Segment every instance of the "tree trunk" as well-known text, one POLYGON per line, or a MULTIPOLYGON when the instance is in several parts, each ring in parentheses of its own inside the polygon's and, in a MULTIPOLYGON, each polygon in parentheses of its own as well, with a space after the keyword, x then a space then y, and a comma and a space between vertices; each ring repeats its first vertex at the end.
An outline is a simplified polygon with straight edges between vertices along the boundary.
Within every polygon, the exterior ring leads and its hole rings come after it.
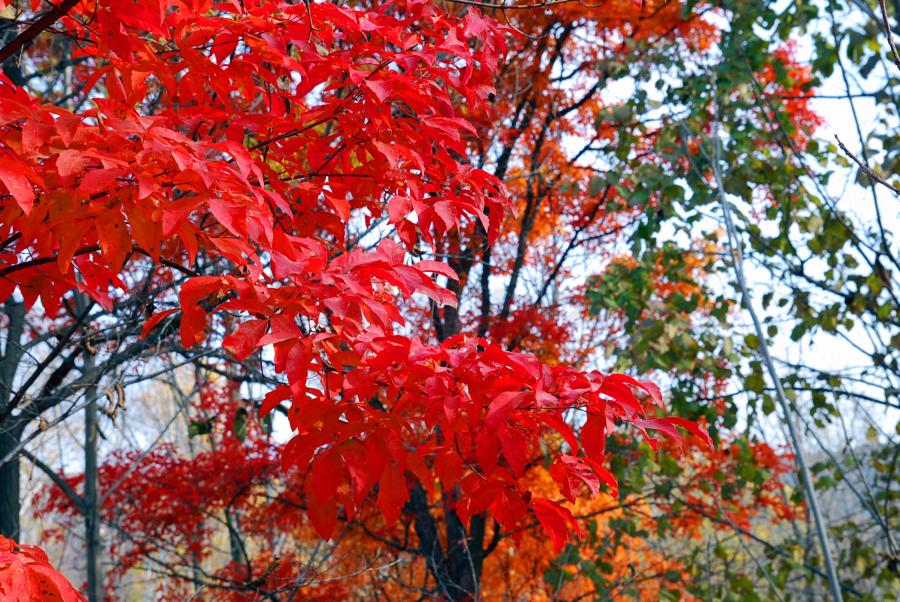
POLYGON ((90 390, 91 400, 85 411, 85 484, 84 488, 87 579, 87 594, 90 602, 103 602, 103 585, 102 559, 103 555, 103 545, 100 533, 100 528, 98 468, 98 412, 96 396, 90 390))
MULTIPOLYGON (((20 464, 18 453, 8 461, 3 462, 7 456, 16 452, 25 424, 21 419, 11 416, 0 422, 0 534, 18 541, 20 537, 20 464)), ((9 403, 13 397, 14 380, 22 357, 21 338, 24 330, 25 314, 24 304, 11 298, 1 306, 8 322, 3 338, 3 353, 0 359, 0 411, 7 412, 9 403)))
MULTIPOLYGON (((16 540, 20 540, 20 461, 17 453, 12 459, 0 465, 0 535, 16 540)), ((17 448, 22 428, 18 425, 8 430, 8 425, 3 425, 4 429, 0 429, 0 462, 17 448)))
POLYGON ((485 515, 479 515, 471 518, 468 533, 454 510, 446 510, 445 515, 445 522, 447 541, 447 550, 442 546, 437 529, 437 522, 429 510, 427 495, 421 485, 417 484, 410 492, 410 500, 407 507, 414 517, 414 525, 420 547, 419 552, 424 558, 429 571, 437 584, 437 595, 442 599, 455 602, 479 599, 483 562, 489 550, 485 549, 484 540, 486 520, 485 515))
MULTIPOLYGON (((90 602, 102 602, 104 595, 104 583, 102 567, 103 547, 100 531, 100 505, 98 461, 99 410, 95 386, 91 386, 86 391, 88 403, 85 409, 84 458, 85 463, 84 482, 84 515, 86 554, 87 596, 90 602)), ((87 373, 94 368, 95 358, 92 353, 86 352, 84 358, 84 372, 87 373)), ((85 311, 88 301, 78 294, 76 301, 80 312, 85 311)))
MULTIPOLYGON (((242 564, 248 566, 248 573, 246 577, 248 581, 252 579, 252 574, 250 574, 251 566, 248 560, 243 542, 240 535, 239 524, 240 514, 239 510, 232 509, 230 506, 225 508, 225 518, 229 536, 229 549, 232 562, 238 565, 242 564)), ((230 402, 238 405, 241 399, 240 392, 240 381, 236 379, 228 381, 230 402)), ((237 376, 238 368, 233 368, 233 374, 237 376)))

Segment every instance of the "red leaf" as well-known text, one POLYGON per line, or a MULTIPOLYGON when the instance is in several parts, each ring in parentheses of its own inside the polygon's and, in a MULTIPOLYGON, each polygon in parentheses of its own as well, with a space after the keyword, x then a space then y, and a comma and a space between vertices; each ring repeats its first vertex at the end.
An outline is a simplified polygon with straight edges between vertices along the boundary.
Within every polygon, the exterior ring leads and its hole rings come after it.
POLYGON ((45 601, 50 602, 81 602, 85 600, 64 577, 50 565, 47 555, 39 548, 35 546, 20 545, 0 535, 0 594, 4 600, 27 602, 45 601))
POLYGON ((224 338, 222 345, 237 360, 242 361, 251 355, 257 347, 260 340, 267 330, 268 320, 248 320, 240 325, 235 331, 224 338))
POLYGON ((403 219, 396 223, 397 234, 408 250, 412 251, 415 247, 417 240, 417 232, 415 224, 405 219, 403 219))
POLYGON ((381 102, 383 102, 390 96, 392 87, 391 82, 386 80, 378 80, 370 79, 365 82, 366 87, 370 89, 381 102))
POLYGON ((259 413, 260 418, 264 417, 270 413, 283 401, 289 398, 291 393, 290 387, 282 384, 266 394, 260 406, 259 413))
POLYGON ((82 153, 76 150, 61 150, 58 155, 56 165, 60 175, 64 177, 68 177, 82 171, 89 161, 89 158, 82 153))
POLYGON ((505 428, 500 428, 497 433, 503 455, 506 459, 512 469, 514 475, 518 478, 524 474, 527 462, 527 449, 525 440, 521 432, 515 429, 505 428))
POLYGON ((459 280, 459 275, 446 264, 447 263, 430 260, 422 260, 415 264, 415 267, 425 272, 431 272, 440 274, 457 281, 459 280))
POLYGON ((241 237, 246 234, 246 207, 230 200, 224 199, 212 199, 209 204, 210 209, 212 213, 219 222, 221 224, 234 235, 241 237))
POLYGON ((402 196, 394 196, 388 203, 389 223, 395 224, 401 222, 412 210, 412 202, 408 197, 402 196))
POLYGON ((505 421, 512 411, 518 407, 525 399, 528 395, 528 392, 514 391, 506 391, 497 395, 489 405, 488 412, 484 422, 489 429, 496 429, 505 421))
MULTIPOLYGON (((600 488, 600 480, 589 463, 583 458, 562 454, 557 459, 558 465, 564 467, 565 471, 571 476, 576 478, 587 485, 592 494, 598 493, 600 488)), ((574 499, 570 500, 574 502, 574 499)))
POLYGON ((584 458, 582 459, 591 466, 595 473, 610 489, 610 494, 614 497, 618 497, 618 482, 615 476, 607 469, 599 463, 589 458, 584 458))
POLYGON ((337 522, 337 504, 335 498, 331 498, 325 502, 310 504, 307 512, 311 522, 317 534, 325 540, 329 540, 334 532, 337 522))
POLYGON ((145 338, 149 332, 153 330, 160 322, 170 315, 178 311, 178 307, 162 311, 155 314, 148 319, 143 326, 140 338, 145 338))
POLYGON ((0 160, 0 180, 6 187, 24 213, 28 214, 31 210, 33 206, 35 197, 33 189, 31 184, 23 173, 23 165, 6 160, 0 160))
POLYGON ((206 317, 206 311, 199 302, 214 292, 219 290, 222 285, 222 278, 214 276, 200 276, 188 280, 182 287, 179 297, 183 313, 180 326, 182 343, 185 348, 190 348, 205 337, 206 317))
POLYGON ((606 417, 602 415, 589 414, 581 431, 580 436, 582 446, 587 456, 592 459, 597 461, 602 460, 605 454, 606 434, 606 417))
POLYGON ((708 446, 712 449, 714 446, 711 438, 705 429, 695 422, 678 417, 666 417, 642 420, 635 420, 634 425, 643 430, 648 428, 660 431, 674 440, 680 445, 682 441, 682 437, 676 426, 683 428, 699 438, 708 446))
POLYGON ((702 440, 710 449, 714 448, 713 442, 706 429, 696 422, 674 416, 672 417, 668 417, 667 420, 687 430, 702 440))
POLYGON ((638 381, 641 388, 648 393, 651 398, 658 406, 662 407, 663 403, 663 397, 661 391, 657 385, 650 381, 638 381))
POLYGON ((654 419, 637 419, 633 421, 634 426, 640 429, 651 442, 651 446, 655 448, 653 441, 646 434, 646 429, 653 429, 661 432, 665 434, 675 441, 679 446, 682 441, 682 437, 677 428, 665 419, 652 418, 654 419))
POLYGON ((531 509, 539 522, 553 542, 554 551, 558 554, 562 549, 568 539, 570 525, 577 535, 579 531, 577 523, 569 510, 552 501, 541 498, 537 498, 531 501, 531 509))
POLYGON ((386 525, 390 526, 398 520, 401 514, 403 507, 409 498, 409 493, 404 475, 396 464, 390 463, 384 471, 379 481, 379 487, 377 503, 385 519, 386 525))
POLYGON ((571 427, 563 420, 547 412, 539 412, 535 417, 537 421, 545 424, 558 432, 568 444, 572 453, 577 453, 580 447, 577 439, 571 427))
POLYGON ((311 505, 324 503, 334 497, 343 475, 343 467, 340 455, 334 448, 329 448, 318 453, 312 461, 310 472, 306 484, 306 491, 311 505))

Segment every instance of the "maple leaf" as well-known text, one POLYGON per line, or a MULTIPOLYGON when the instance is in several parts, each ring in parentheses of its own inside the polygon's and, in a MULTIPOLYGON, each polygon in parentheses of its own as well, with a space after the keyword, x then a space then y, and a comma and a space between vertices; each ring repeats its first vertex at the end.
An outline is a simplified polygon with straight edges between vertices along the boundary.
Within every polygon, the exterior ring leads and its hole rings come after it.
POLYGON ((25 176, 23 172, 30 171, 26 164, 3 159, 0 162, 0 180, 6 187, 9 192, 14 198, 24 213, 27 214, 31 211, 34 203, 35 195, 31 184, 25 176))
POLYGON ((36 546, 19 545, 7 538, 0 536, 0 592, 4 599, 26 602, 80 602, 85 600, 60 573, 52 567, 46 554, 36 546))
POLYGON ((570 529, 578 531, 578 525, 574 518, 569 510, 550 500, 541 498, 537 498, 531 501, 531 510, 552 541, 555 553, 560 552, 568 539, 570 529))

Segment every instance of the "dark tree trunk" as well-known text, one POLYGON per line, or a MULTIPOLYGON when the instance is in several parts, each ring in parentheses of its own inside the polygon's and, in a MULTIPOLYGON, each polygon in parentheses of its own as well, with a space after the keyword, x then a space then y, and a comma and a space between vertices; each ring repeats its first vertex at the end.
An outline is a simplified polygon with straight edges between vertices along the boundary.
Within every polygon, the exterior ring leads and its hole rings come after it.
MULTIPOLYGON (((17 453, 14 457, 0 466, 0 535, 19 541, 20 536, 20 461, 17 453)), ((21 426, 4 424, 0 432, 0 461, 15 451, 18 446, 21 433, 21 426)))
POLYGON ((484 546, 484 535, 485 515, 478 515, 471 518, 468 532, 456 513, 449 509, 445 515, 448 544, 447 556, 450 576, 457 595, 453 600, 477 600, 480 589, 483 559, 485 555, 484 546))
POLYGON ((479 515, 471 518, 468 532, 455 512, 449 509, 445 511, 445 521, 447 549, 442 546, 438 531, 438 526, 428 506, 427 493, 418 485, 410 491, 410 501, 407 509, 413 514, 415 531, 419 540, 419 552, 424 558, 429 571, 437 585, 437 593, 440 598, 454 602, 472 600, 477 600, 479 596, 483 562, 492 546, 485 547, 485 531, 486 519, 485 515, 479 515))
MULTIPOLYGON (((18 541, 20 534, 20 463, 17 451, 25 424, 21 419, 9 416, 4 420, 0 420, 0 534, 18 541), (3 462, 10 455, 9 461, 3 462)), ((3 353, 0 357, 0 411, 6 413, 13 396, 14 381, 22 354, 20 343, 24 327, 25 310, 23 304, 10 299, 3 304, 2 309, 6 319, 6 328, 2 335, 3 353)))
POLYGON ((104 584, 102 567, 103 547, 100 531, 98 456, 99 417, 97 400, 93 390, 88 390, 91 400, 85 410, 85 482, 84 486, 86 553, 88 596, 89 602, 103 602, 104 594, 104 584))

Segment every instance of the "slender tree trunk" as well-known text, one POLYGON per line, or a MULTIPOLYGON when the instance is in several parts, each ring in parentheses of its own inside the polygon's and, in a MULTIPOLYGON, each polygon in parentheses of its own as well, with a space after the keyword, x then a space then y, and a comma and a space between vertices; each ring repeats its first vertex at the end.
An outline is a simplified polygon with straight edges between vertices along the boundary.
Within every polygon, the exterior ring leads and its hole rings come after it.
POLYGON ((475 600, 479 599, 483 562, 491 547, 485 548, 485 534, 486 516, 482 514, 471 518, 468 533, 454 510, 448 510, 445 514, 445 522, 447 545, 445 550, 438 532, 438 522, 430 512, 427 493, 418 482, 411 490, 407 509, 413 516, 415 530, 419 540, 419 551, 437 585, 436 595, 441 599, 453 602, 475 600))
MULTIPOLYGON (((240 511, 227 507, 225 509, 225 517, 229 535, 229 547, 231 559, 235 564, 242 564, 248 566, 248 574, 250 567, 243 542, 241 539, 239 523, 240 517, 240 511)), ((230 399, 233 403, 237 404, 241 401, 240 388, 240 381, 236 379, 228 383, 230 389, 229 393, 230 399)), ((239 369, 233 368, 233 373, 236 377, 239 369)), ((249 580, 253 577, 249 573, 246 578, 249 580)))
MULTIPOLYGON (((20 536, 20 462, 17 454, 4 463, 4 459, 15 452, 19 444, 25 423, 11 416, 0 423, 0 534, 18 541, 20 536)), ((14 381, 22 355, 21 338, 24 330, 25 314, 24 304, 10 298, 2 306, 7 322, 3 337, 3 353, 0 359, 0 410, 5 412, 13 396, 14 381)))
POLYGON ((98 412, 96 396, 90 393, 92 398, 85 411, 85 487, 84 491, 85 503, 85 518, 87 578, 87 590, 89 602, 103 602, 103 573, 102 569, 103 545, 100 533, 98 466, 98 412))
MULTIPOLYGON (((100 531, 98 457, 99 413, 97 395, 94 387, 89 387, 86 392, 88 403, 85 409, 84 458, 85 463, 84 482, 84 514, 86 553, 87 594, 89 602, 102 602, 104 597, 104 583, 102 567, 103 547, 100 531)), ((87 351, 84 357, 84 368, 85 374, 94 368, 95 356, 87 351)), ((79 312, 84 311, 85 301, 79 294, 76 298, 79 312)))
POLYGON ((742 303, 750 316, 759 341, 757 350, 762 363, 766 368, 776 392, 775 396, 781 406, 783 417, 794 453, 796 464, 815 529, 824 563, 832 598, 836 602, 842 602, 843 598, 841 583, 832 555, 830 537, 825 518, 821 512, 816 490, 801 441, 799 428, 794 416, 795 410, 785 394, 780 376, 771 357, 762 324, 755 310, 749 288, 744 275, 743 256, 738 235, 731 216, 731 212, 719 166, 720 154, 720 141, 718 131, 718 121, 714 118, 712 135, 713 145, 713 155, 710 163, 713 173, 727 231, 728 249, 732 259, 732 267, 740 290, 742 303))
MULTIPOLYGON (((20 540, 20 461, 18 455, 0 466, 0 535, 16 540, 20 540)), ((0 461, 16 449, 19 443, 21 428, 17 426, 9 430, 6 424, 0 431, 0 461)))
POLYGON ((471 518, 468 533, 454 511, 448 511, 445 520, 447 526, 448 542, 448 562, 451 578, 455 586, 455 593, 454 600, 478 600, 480 596, 480 589, 483 562, 485 554, 484 545, 484 539, 486 520, 486 514, 477 515, 471 518))

